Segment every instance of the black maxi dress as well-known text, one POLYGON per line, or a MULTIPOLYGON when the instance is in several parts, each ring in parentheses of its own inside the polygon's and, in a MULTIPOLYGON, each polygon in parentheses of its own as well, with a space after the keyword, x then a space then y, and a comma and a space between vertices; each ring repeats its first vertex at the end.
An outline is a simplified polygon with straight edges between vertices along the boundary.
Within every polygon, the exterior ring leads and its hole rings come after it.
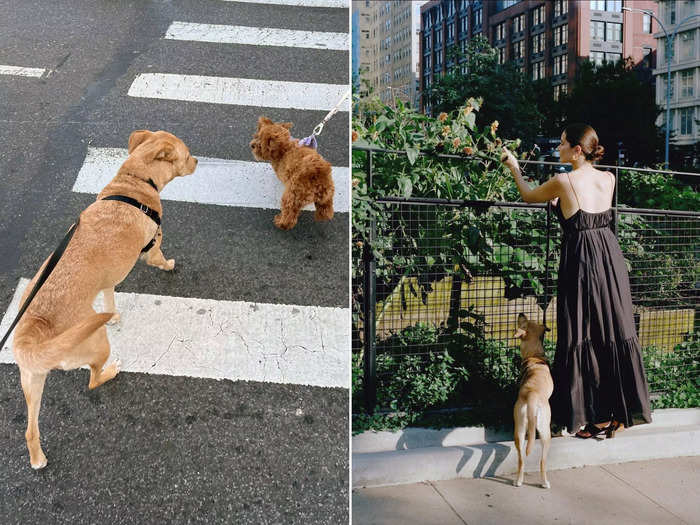
POLYGON ((580 209, 568 219, 564 218, 558 201, 555 208, 563 233, 558 279, 557 320, 557 342, 553 370, 554 390, 551 402, 553 421, 568 428, 569 432, 574 432, 587 423, 598 423, 615 420, 630 426, 636 423, 651 422, 649 395, 640 346, 635 327, 628 271, 613 229, 613 209, 598 213, 590 213, 580 209))

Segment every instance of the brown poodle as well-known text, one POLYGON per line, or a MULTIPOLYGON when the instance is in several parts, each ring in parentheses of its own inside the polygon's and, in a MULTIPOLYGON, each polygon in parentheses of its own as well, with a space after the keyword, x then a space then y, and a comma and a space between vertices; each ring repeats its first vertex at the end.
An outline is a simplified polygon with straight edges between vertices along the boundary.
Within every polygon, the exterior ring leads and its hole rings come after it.
POLYGON ((331 174, 331 164, 321 157, 313 147, 299 146, 296 139, 292 139, 289 131, 293 123, 275 123, 269 119, 261 116, 258 121, 258 128, 250 144, 255 160, 269 161, 279 179, 286 185, 281 202, 281 211, 274 219, 274 225, 287 231, 295 226, 301 209, 307 204, 315 203, 315 220, 330 220, 333 216, 334 183, 331 174))

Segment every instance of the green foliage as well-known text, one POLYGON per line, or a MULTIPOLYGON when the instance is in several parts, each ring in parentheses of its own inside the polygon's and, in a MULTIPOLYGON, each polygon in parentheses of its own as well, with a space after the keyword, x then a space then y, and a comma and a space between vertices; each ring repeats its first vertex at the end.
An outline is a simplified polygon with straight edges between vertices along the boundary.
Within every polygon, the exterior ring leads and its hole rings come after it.
POLYGON ((645 348, 643 354, 645 368, 650 392, 658 394, 652 399, 652 407, 656 409, 661 408, 689 408, 700 407, 700 333, 696 333, 690 335, 688 339, 676 346, 672 352, 652 347, 645 348))
POLYGON ((690 186, 682 184, 677 178, 667 174, 656 172, 640 172, 629 170, 621 170, 618 188, 618 202, 631 207, 670 210, 680 210, 697 211, 700 207, 700 194, 690 186))
POLYGON ((533 144, 543 124, 544 117, 538 109, 535 87, 528 77, 519 71, 513 63, 498 64, 496 49, 491 48, 486 37, 478 36, 468 42, 464 53, 456 46, 448 52, 448 72, 435 80, 427 97, 435 113, 452 111, 462 105, 464 100, 470 97, 482 97, 485 101, 478 115, 477 124, 483 126, 495 120, 499 120, 501 132, 508 136, 519 137, 528 145, 533 144), (467 73, 462 73, 462 68, 465 64, 467 73))
MULTIPOLYGON (((519 348, 508 341, 471 338, 467 347, 460 346, 460 339, 449 335, 448 331, 423 324, 407 328, 390 343, 393 353, 381 348, 377 358, 379 407, 386 410, 369 415, 362 413, 362 384, 361 380, 360 361, 353 359, 353 432, 357 433, 367 430, 397 430, 410 425, 437 428, 456 426, 478 426, 507 427, 512 424, 512 407, 516 397, 520 373, 519 348), (413 352, 433 350, 433 356, 402 355, 397 352, 408 348, 413 352), (469 407, 465 410, 444 413, 434 410, 447 406, 469 407)), ((654 409, 669 408, 691 408, 700 406, 700 333, 694 333, 671 352, 652 347, 643 348, 642 353, 654 409)), ((545 339, 545 352, 550 363, 553 363, 555 343, 545 339)))

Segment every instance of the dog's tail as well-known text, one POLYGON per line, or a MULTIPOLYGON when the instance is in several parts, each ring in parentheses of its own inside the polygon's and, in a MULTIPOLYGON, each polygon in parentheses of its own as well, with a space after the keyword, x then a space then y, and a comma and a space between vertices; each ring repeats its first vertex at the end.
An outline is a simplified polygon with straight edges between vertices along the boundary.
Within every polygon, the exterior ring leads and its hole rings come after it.
POLYGON ((43 362, 50 367, 55 366, 54 360, 53 356, 59 356, 64 352, 73 348, 90 336, 112 318, 113 313, 99 313, 88 317, 77 324, 54 337, 50 339, 39 342, 33 341, 28 337, 17 338, 15 346, 21 349, 28 354, 35 356, 40 355, 43 362))
POLYGON ((527 437, 526 456, 528 456, 532 450, 536 437, 538 398, 537 394, 534 392, 530 392, 527 397, 527 414, 528 420, 527 437))

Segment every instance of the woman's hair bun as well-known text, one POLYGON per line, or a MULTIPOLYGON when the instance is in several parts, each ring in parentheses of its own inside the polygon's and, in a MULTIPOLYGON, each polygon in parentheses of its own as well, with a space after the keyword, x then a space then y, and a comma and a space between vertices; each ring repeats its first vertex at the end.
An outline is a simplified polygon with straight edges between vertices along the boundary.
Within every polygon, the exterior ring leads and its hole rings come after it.
POLYGON ((604 152, 605 152, 604 148, 602 145, 598 145, 592 153, 586 155, 586 159, 594 162, 598 161, 604 156, 604 152))

